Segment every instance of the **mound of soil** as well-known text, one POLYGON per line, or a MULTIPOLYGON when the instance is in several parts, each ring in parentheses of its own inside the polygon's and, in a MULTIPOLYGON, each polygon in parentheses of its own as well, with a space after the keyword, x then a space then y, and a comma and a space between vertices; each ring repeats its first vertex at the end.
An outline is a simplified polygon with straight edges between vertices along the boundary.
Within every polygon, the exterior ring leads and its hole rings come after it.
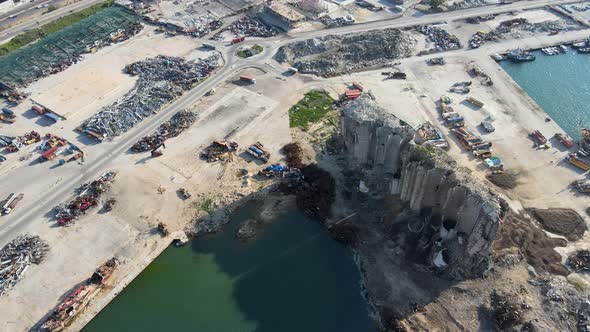
POLYGON ((503 331, 507 330, 515 326, 523 323, 523 313, 518 304, 517 300, 510 296, 493 291, 490 296, 491 313, 495 325, 498 330, 503 331))
POLYGON ((490 174, 486 175, 486 179, 495 185, 503 189, 514 189, 518 184, 516 175, 506 172, 499 174, 490 174))
POLYGON ((513 247, 519 248, 521 253, 525 256, 527 263, 534 267, 538 272, 542 271, 565 276, 569 274, 568 270, 561 264, 561 255, 554 250, 555 247, 563 247, 567 245, 567 241, 556 238, 551 238, 539 228, 535 227, 529 219, 519 215, 509 212, 504 221, 494 244, 494 250, 500 250, 513 247))
POLYGON ((584 221, 574 210, 568 209, 560 209, 555 208, 551 209, 529 209, 527 210, 542 226, 546 230, 552 233, 566 237, 570 241, 575 241, 581 239, 586 230, 586 225, 584 221))
POLYGON ((286 157, 286 161, 288 166, 294 168, 303 168, 302 155, 302 149, 298 143, 289 143, 282 147, 281 151, 286 157))

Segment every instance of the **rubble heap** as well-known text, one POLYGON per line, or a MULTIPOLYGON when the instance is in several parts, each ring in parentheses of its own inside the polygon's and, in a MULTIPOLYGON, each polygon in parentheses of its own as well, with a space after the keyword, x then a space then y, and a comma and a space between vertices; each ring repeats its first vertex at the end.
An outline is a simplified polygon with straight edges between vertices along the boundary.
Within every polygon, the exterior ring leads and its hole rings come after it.
POLYGON ((237 150, 238 146, 237 142, 222 140, 217 141, 213 141, 200 155, 201 159, 205 160, 208 162, 224 161, 231 158, 231 154, 237 150))
POLYGON ((145 136, 131 147, 131 150, 135 152, 143 152, 151 150, 155 148, 165 141, 166 139, 178 136, 182 132, 191 126, 196 121, 197 117, 196 113, 184 110, 177 113, 168 121, 164 123, 153 133, 147 136, 145 136))
POLYGON ((416 25, 416 30, 426 36, 428 41, 434 43, 435 47, 427 52, 429 53, 440 52, 461 48, 462 46, 458 38, 447 31, 443 29, 430 25, 416 25))
POLYGON ((289 62, 302 73, 308 73, 326 77, 335 76, 358 69, 385 64, 389 61, 409 56, 413 53, 417 41, 409 35, 397 29, 385 29, 383 30, 373 30, 366 32, 343 35, 329 35, 291 43, 281 47, 275 56, 276 60, 282 63, 289 62))
POLYGON ((247 15, 234 22, 226 28, 225 28, 217 34, 229 30, 233 35, 238 36, 265 37, 271 37, 276 36, 279 32, 276 28, 263 22, 260 18, 251 15, 247 15))
POLYGON ((112 105, 105 107, 82 124, 83 131, 92 132, 104 137, 113 137, 122 134, 144 119, 159 111, 162 106, 174 99, 190 88, 210 75, 219 66, 219 55, 217 54, 198 61, 186 61, 181 58, 160 55, 156 57, 128 65, 125 70, 129 75, 140 76, 133 89, 112 105))
POLYGON ((23 235, 16 238, 0 249, 0 295, 4 294, 22 278, 31 263, 38 264, 43 260, 50 247, 38 236, 23 235))
POLYGON ((79 193, 77 197, 67 203, 56 207, 56 217, 57 221, 60 226, 66 226, 71 225, 74 221, 76 219, 83 214, 92 206, 96 206, 101 195, 110 190, 111 186, 114 181, 116 174, 115 172, 109 171, 100 176, 97 180, 82 185, 78 190, 79 193))
POLYGON ((589 271, 590 269, 590 251, 586 250, 581 250, 574 253, 568 257, 566 261, 566 265, 574 271, 576 272, 589 271))

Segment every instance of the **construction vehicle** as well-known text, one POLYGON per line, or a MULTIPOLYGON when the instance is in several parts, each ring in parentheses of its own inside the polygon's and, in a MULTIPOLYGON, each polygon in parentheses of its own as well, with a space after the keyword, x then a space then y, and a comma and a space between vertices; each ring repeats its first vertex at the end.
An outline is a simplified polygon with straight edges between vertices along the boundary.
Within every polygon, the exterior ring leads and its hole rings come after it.
POLYGON ((4 215, 8 214, 13 211, 17 204, 23 199, 24 195, 23 193, 19 193, 21 194, 15 196, 14 194, 11 194, 2 207, 2 214, 4 215))
POLYGON ((256 79, 251 76, 247 75, 242 75, 241 77, 240 75, 240 80, 251 84, 256 84, 256 79))
POLYGON ((8 123, 14 123, 15 121, 15 119, 7 116, 6 114, 0 114, 0 120, 5 122, 8 123))
POLYGON ((117 202, 117 200, 113 198, 109 198, 105 203, 104 208, 107 212, 111 211, 114 206, 117 202))
POLYGON ((472 97, 467 97, 466 100, 468 102, 479 108, 483 107, 484 105, 484 103, 472 97))
POLYGON ((57 146, 53 146, 55 147, 52 147, 43 153, 38 159, 39 162, 45 162, 43 161, 53 160, 56 156, 56 154, 59 149, 59 147, 57 146))
POLYGON ((572 138, 567 135, 560 133, 556 133, 554 136, 554 137, 568 148, 572 148, 574 144, 572 138))
POLYGON ((263 162, 267 162, 270 157, 270 154, 259 141, 249 147, 246 151, 250 154, 257 158, 261 159, 263 162))
POLYGON ((182 198, 186 200, 192 196, 187 189, 183 188, 179 188, 181 189, 178 189, 178 193, 182 196, 182 198))
POLYGON ((530 133, 529 134, 529 135, 535 142, 540 147, 546 144, 547 142, 547 140, 545 136, 541 134, 542 133, 538 130, 536 130, 530 133))
POLYGON ((167 236, 169 235, 169 231, 164 223, 160 222, 157 226, 157 230, 163 235, 161 236, 167 236))
POLYGON ((70 162, 75 161, 79 159, 82 159, 80 160, 84 161, 84 153, 82 152, 80 152, 76 154, 67 160, 67 162, 70 162))
POLYGON ((158 145, 152 150, 151 151, 151 157, 154 158, 158 157, 163 155, 163 152, 161 150, 157 150, 161 147, 166 148, 165 144, 163 142, 158 145))
POLYGON ((581 169, 586 172, 590 170, 590 165, 587 163, 578 158, 576 153, 572 153, 567 156, 566 155, 566 160, 573 165, 581 169))

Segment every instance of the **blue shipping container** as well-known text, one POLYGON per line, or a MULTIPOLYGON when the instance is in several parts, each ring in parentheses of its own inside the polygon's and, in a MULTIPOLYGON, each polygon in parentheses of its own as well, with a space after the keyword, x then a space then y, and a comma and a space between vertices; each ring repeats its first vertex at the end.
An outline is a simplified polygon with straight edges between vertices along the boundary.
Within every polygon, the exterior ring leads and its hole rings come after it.
POLYGON ((9 109, 5 107, 3 108, 2 109, 2 110, 5 114, 10 115, 14 115, 14 112, 9 109))
POLYGON ((56 122, 60 119, 54 114, 52 113, 47 112, 49 113, 45 113, 44 115, 48 118, 56 122))

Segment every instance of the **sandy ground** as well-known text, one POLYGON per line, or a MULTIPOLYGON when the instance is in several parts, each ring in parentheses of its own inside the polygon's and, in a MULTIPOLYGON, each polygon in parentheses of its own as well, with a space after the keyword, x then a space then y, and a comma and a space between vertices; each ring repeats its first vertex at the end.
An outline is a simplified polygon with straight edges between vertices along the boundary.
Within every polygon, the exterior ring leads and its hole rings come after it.
POLYGON ((25 91, 31 93, 30 98, 72 121, 81 122, 95 113, 97 109, 111 104, 132 88, 137 78, 128 75, 123 72, 124 67, 131 63, 159 55, 188 57, 193 53, 204 57, 206 52, 200 52, 195 49, 199 46, 196 40, 185 36, 170 38, 162 33, 158 33, 154 27, 146 25, 139 35, 113 47, 102 48, 93 54, 84 55, 85 59, 72 66, 69 70, 48 77, 32 84, 25 91))

